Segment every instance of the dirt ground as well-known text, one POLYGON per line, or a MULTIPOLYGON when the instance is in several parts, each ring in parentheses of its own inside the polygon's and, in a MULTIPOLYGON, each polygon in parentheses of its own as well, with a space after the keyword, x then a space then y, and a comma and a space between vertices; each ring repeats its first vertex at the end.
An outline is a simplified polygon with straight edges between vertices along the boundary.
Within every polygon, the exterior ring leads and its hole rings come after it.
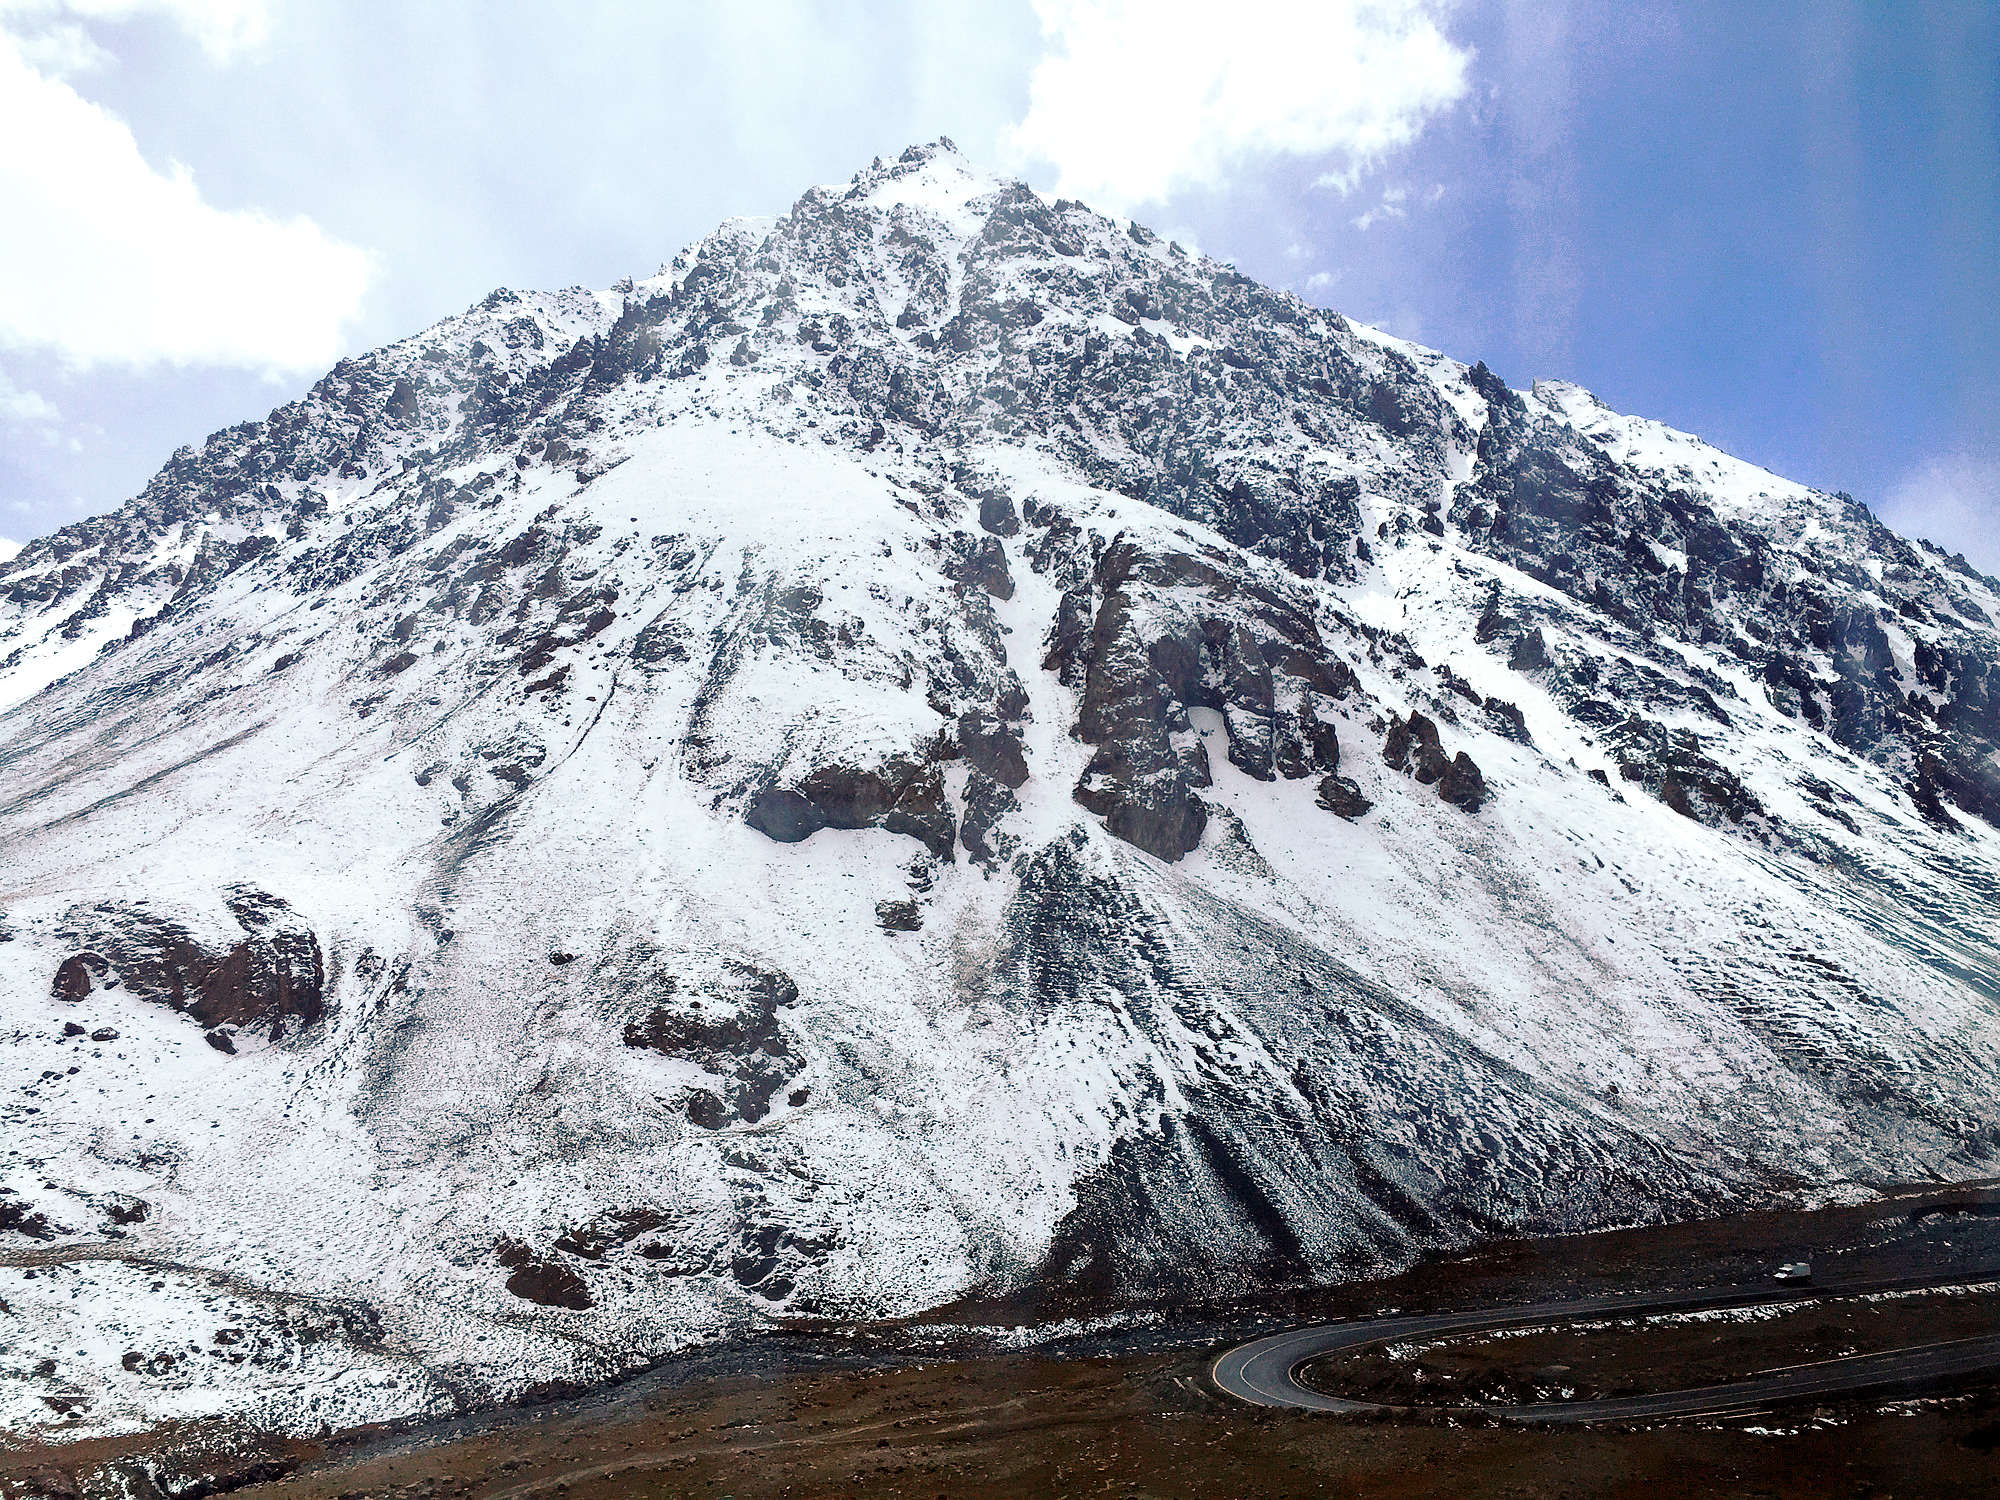
POLYGON ((1361 1350, 1316 1361, 1299 1374, 1304 1384, 1328 1393, 1395 1405, 1523 1404, 1564 1400, 1590 1400, 1721 1384, 1793 1366, 1985 1335, 2000 1329, 2000 1295, 1913 1295, 1723 1310, 1648 1319, 1515 1329, 1361 1350))
POLYGON ((780 1383, 738 1382, 696 1393, 640 1420, 608 1424, 549 1418, 427 1453, 385 1456, 246 1493, 337 1499, 342 1496, 613 1497, 892 1497, 1113 1496, 1117 1497, 1458 1496, 1969 1496, 2000 1493, 2000 1400, 1962 1400, 1888 1414, 1871 1409, 1841 1414, 1828 1426, 1795 1415, 1766 1424, 1788 1434, 1697 1427, 1575 1432, 1380 1424, 1251 1411, 1202 1395, 1183 1358, 1155 1356, 1134 1360, 980 1360, 933 1370, 827 1376, 780 1383))
MULTIPOLYGON (((1864 1400, 1711 1423, 1685 1421, 1638 1429, 1557 1430, 1402 1420, 1367 1421, 1245 1408, 1213 1392, 1205 1372, 1220 1347, 1299 1318, 1482 1307, 1598 1292, 1766 1284, 1776 1262, 1811 1254, 1819 1282, 1943 1274, 2000 1280, 2000 1193, 1926 1189, 1861 1206, 1493 1245, 1395 1277, 1242 1307, 1152 1310, 1134 1326, 1015 1354, 973 1348, 971 1329, 1089 1312, 1052 1295, 1031 1304, 968 1304, 911 1326, 795 1334, 663 1367, 624 1385, 555 1405, 479 1414, 421 1431, 354 1433, 326 1443, 287 1443, 215 1427, 59 1448, 0 1448, 0 1496, 238 1493, 246 1500, 426 1500, 675 1496, 760 1500, 800 1497, 1300 1497, 1852 1497, 2000 1495, 2000 1387, 1976 1388, 1892 1404, 1864 1400), (959 1358, 925 1354, 957 1328, 967 1339, 959 1358)), ((1996 1300, 1964 1299, 1963 1316, 1992 1318, 1996 1300)))

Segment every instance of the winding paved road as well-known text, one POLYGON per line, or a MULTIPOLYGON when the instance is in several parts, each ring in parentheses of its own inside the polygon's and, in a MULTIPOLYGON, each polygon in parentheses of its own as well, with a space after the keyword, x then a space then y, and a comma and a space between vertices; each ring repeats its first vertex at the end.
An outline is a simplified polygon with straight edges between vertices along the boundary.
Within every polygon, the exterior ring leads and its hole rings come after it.
MULTIPOLYGON (((1520 1326, 1603 1318, 1625 1318, 1983 1284, 1963 1276, 1749 1290, 1739 1288, 1666 1297, 1609 1296, 1476 1311, 1313 1325, 1270 1335, 1228 1350, 1215 1360, 1210 1375, 1220 1390, 1254 1404, 1336 1413, 1382 1413, 1396 1408, 1319 1393, 1298 1383, 1295 1372, 1316 1358, 1369 1345, 1520 1326)), ((1829 1395, 1912 1390, 2000 1368, 2000 1333, 1930 1345, 1841 1358, 1777 1370, 1729 1384, 1603 1400, 1517 1406, 1487 1405, 1476 1408, 1496 1417, 1543 1424, 1728 1414, 1829 1395)))

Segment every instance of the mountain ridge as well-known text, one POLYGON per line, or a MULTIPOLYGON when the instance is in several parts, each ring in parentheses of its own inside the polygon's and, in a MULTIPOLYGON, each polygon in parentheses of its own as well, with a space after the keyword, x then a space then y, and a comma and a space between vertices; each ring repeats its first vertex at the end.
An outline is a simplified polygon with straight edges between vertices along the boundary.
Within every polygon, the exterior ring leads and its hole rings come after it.
POLYGON ((0 1267, 9 1303, 54 1363, 16 1386, 10 1418, 74 1431, 216 1412, 294 1428, 406 1417, 617 1373, 709 1336, 794 1316, 865 1318, 1041 1287, 1113 1307, 1357 1276, 1496 1232, 1550 1232, 1866 1191, 1898 1176, 1989 1170, 2000 1144, 1992 1124, 1998 587, 1827 497, 1547 381, 1531 391, 1273 291, 1125 222, 976 173, 944 142, 805 194, 787 217, 731 221, 650 278, 601 292, 494 293, 465 314, 331 371, 305 399, 180 452, 126 508, 30 543, 0 571, 5 979, 19 1066, 0 1224, 42 1274, 0 1267))

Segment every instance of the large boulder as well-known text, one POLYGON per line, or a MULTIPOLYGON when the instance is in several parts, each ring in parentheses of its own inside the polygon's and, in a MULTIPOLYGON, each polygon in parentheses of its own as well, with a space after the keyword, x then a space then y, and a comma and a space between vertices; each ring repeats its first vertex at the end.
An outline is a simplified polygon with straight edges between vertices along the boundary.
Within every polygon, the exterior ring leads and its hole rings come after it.
POLYGON ((235 930, 196 911, 157 906, 145 901, 107 901, 69 909, 61 934, 76 950, 59 965, 52 984, 56 998, 76 1002, 98 989, 121 987, 129 994, 182 1012, 218 1040, 218 1050, 234 1051, 231 1034, 259 1033, 274 1041, 314 1026, 324 1015, 326 976, 324 959, 315 933, 283 899, 245 884, 227 890, 223 903, 235 930))

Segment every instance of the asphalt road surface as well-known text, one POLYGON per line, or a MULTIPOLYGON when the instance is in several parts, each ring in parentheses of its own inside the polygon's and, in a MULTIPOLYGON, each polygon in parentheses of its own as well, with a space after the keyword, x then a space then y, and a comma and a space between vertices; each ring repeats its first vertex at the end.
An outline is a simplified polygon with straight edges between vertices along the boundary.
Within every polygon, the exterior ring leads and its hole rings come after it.
MULTIPOLYGON (((1966 1285, 1969 1278, 1962 1276, 1748 1290, 1740 1288, 1664 1297, 1609 1296, 1476 1311, 1313 1325, 1270 1335, 1228 1350, 1215 1360, 1210 1375, 1220 1390, 1253 1404, 1352 1414, 1396 1410, 1379 1404, 1337 1397, 1305 1388, 1295 1377, 1301 1366, 1326 1355, 1374 1344, 1584 1319, 1623 1318, 1966 1285)), ((1490 1405, 1474 1408, 1500 1418, 1540 1423, 1641 1420, 1690 1415, 1723 1415, 1831 1395, 1923 1389, 2000 1368, 2000 1333, 1912 1348, 1835 1359, 1773 1371, 1730 1384, 1611 1399, 1520 1406, 1490 1405)))

